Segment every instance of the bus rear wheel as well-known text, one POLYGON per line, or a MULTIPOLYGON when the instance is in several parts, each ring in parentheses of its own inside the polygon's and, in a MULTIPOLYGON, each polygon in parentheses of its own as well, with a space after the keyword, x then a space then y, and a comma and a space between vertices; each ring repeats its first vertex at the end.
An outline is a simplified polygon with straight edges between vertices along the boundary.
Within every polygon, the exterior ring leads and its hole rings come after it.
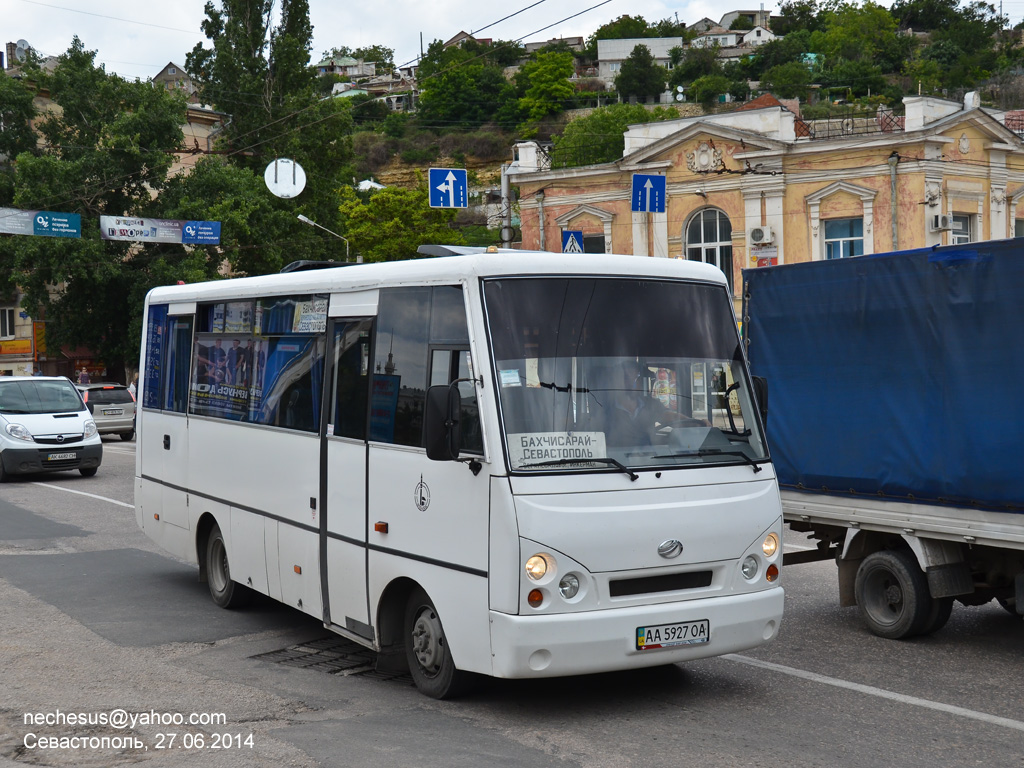
POLYGON ((206 551, 206 560, 207 580, 210 593, 213 600, 218 606, 229 609, 240 607, 245 601, 246 589, 232 580, 225 541, 219 526, 214 525, 207 540, 206 551))
POLYGON ((453 698, 466 692, 471 688, 472 678, 468 673, 456 669, 438 612, 430 599, 422 589, 417 587, 407 601, 404 619, 404 632, 406 657, 411 675, 416 686, 423 694, 436 699, 453 698))

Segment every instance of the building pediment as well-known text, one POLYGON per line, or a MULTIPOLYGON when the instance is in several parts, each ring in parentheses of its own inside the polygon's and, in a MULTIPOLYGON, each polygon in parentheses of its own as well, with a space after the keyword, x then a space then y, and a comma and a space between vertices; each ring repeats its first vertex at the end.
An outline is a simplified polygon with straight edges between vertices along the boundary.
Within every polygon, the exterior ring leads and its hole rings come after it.
POLYGON ((877 190, 864 187, 843 181, 839 181, 831 184, 806 196, 805 201, 809 204, 816 204, 833 195, 839 193, 847 193, 859 198, 865 202, 873 200, 877 194, 877 190))
POLYGON ((589 215, 595 217, 604 223, 610 223, 614 217, 612 213, 590 205, 581 205, 555 218, 555 223, 560 226, 563 226, 582 215, 589 215))
POLYGON ((701 142, 713 147, 716 143, 738 144, 745 151, 783 151, 788 144, 751 132, 715 124, 711 122, 694 122, 676 132, 655 141, 645 148, 630 153, 617 162, 623 167, 629 167, 666 160, 681 150, 692 153, 698 151, 701 142))

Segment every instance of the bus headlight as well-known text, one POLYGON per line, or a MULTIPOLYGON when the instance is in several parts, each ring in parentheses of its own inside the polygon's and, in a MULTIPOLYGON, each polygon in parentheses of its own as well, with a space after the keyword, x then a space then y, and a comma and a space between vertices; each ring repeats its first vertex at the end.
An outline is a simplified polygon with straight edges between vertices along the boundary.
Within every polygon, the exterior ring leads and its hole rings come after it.
POLYGON ((534 581, 538 581, 544 578, 549 569, 553 569, 553 563, 549 563, 548 558, 544 555, 538 554, 529 558, 526 562, 525 568, 527 576, 534 581))
POLYGON ((558 587, 560 595, 567 600, 574 598, 578 594, 580 587, 580 582, 578 577, 571 573, 564 576, 560 581, 558 587))
POLYGON ((752 580, 757 576, 759 567, 757 558, 753 555, 749 555, 741 562, 741 571, 745 579, 752 580))
POLYGON ((779 542, 777 535, 773 532, 768 535, 764 540, 762 544, 762 549, 765 556, 769 558, 773 557, 778 550, 779 542))

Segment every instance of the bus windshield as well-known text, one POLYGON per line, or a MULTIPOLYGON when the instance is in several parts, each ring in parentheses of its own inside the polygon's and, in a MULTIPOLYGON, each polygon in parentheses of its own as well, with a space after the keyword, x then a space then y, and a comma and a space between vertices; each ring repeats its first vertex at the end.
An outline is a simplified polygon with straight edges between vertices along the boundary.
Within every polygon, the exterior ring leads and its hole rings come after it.
POLYGON ((512 470, 529 472, 606 469, 668 468, 744 463, 755 467, 767 456, 742 355, 739 337, 726 288, 722 285, 644 278, 516 278, 486 280, 484 290, 504 434, 512 470))

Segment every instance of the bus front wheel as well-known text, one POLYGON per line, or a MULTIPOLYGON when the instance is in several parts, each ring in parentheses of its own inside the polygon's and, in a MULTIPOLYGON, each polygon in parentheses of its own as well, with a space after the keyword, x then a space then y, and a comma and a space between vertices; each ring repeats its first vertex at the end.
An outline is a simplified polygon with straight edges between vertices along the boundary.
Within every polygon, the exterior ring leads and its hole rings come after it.
POLYGON ((452 698, 466 692, 472 683, 468 673, 456 669, 438 612, 427 594, 420 588, 416 588, 407 601, 404 619, 404 632, 406 657, 412 678, 417 687, 423 694, 436 699, 452 698))
POLYGON ((207 540, 206 553, 207 578, 209 590, 213 601, 219 606, 225 608, 238 608, 244 601, 245 588, 232 580, 225 541, 219 526, 214 525, 207 540))

